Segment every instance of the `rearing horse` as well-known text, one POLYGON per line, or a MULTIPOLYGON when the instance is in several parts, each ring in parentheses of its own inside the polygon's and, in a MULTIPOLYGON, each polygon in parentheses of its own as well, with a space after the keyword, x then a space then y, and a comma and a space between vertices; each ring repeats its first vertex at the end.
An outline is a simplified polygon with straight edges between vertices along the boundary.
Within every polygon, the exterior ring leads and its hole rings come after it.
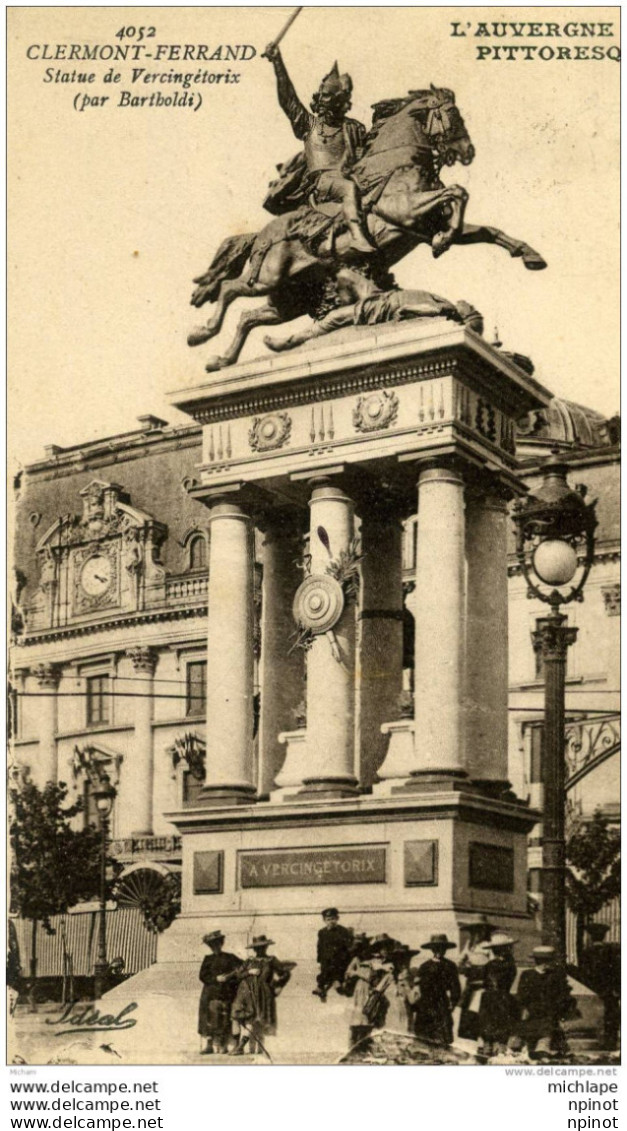
POLYGON ((429 243, 436 258, 454 244, 492 243, 523 259, 524 266, 535 271, 547 266, 542 257, 527 244, 493 227, 466 223, 464 216, 469 193, 460 185, 445 186, 439 178, 441 167, 472 163, 475 153, 452 91, 432 86, 430 90, 412 91, 405 97, 375 104, 373 122, 360 161, 350 170, 360 189, 371 243, 377 248, 365 267, 356 261, 349 235, 342 227, 339 205, 305 206, 271 221, 257 234, 235 236, 224 240, 206 274, 194 281, 198 284, 191 301, 198 308, 206 301, 217 302, 211 319, 188 336, 189 345, 201 345, 220 331, 228 306, 239 297, 268 297, 267 304, 242 314, 234 339, 223 355, 211 358, 205 367, 209 372, 235 362, 250 331, 257 326, 284 323, 306 313, 315 318, 328 311, 337 278, 366 270, 372 291, 381 286, 390 268, 421 243, 429 243))

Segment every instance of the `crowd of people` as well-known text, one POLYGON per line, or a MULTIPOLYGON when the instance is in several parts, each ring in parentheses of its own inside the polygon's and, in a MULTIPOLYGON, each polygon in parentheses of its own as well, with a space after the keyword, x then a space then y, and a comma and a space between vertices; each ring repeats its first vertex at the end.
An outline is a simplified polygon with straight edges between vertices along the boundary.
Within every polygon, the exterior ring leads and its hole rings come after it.
MULTIPOLYGON (((534 1058, 563 1055, 567 1048, 562 1022, 577 1014, 565 966, 557 961, 553 947, 537 946, 533 951, 533 966, 522 970, 519 977, 515 954, 516 940, 481 914, 459 925, 467 932, 467 941, 454 962, 448 953, 458 948, 445 934, 435 933, 415 948, 384 933, 371 937, 340 924, 338 908, 326 908, 317 942, 318 975, 313 993, 323 1004, 332 990, 346 999, 349 1049, 368 1038, 375 1030, 384 1028, 415 1036, 436 1047, 448 1047, 454 1042, 454 1012, 459 1006, 458 1038, 475 1041, 477 1058, 487 1060, 499 1055, 522 1054, 534 1058)), ((218 929, 203 938, 211 953, 203 960, 199 978, 203 984, 199 1010, 199 1031, 204 1042, 203 1053, 266 1053, 264 1038, 277 1032, 276 999, 290 979, 295 963, 282 961, 267 952, 273 941, 264 935, 255 936, 248 948, 253 955, 245 960, 224 951, 225 935, 218 929)), ((584 959, 593 971, 594 989, 605 1002, 608 992, 606 956, 593 937, 584 959)), ((606 1008, 605 1047, 616 1047, 619 988, 606 1008)))
MULTIPOLYGON (((349 998, 349 1041, 351 1047, 382 1027, 414 1035, 435 1046, 448 1047, 454 1040, 454 1010, 459 1007, 458 1037, 476 1042, 477 1057, 487 1060, 500 1054, 527 1053, 532 1058, 563 1055, 568 1049, 561 1022, 576 1015, 576 1006, 564 966, 557 962, 553 947, 539 946, 533 949, 533 966, 522 970, 515 988, 518 970, 514 952, 516 941, 481 914, 460 924, 468 938, 456 962, 446 955, 457 947, 445 934, 434 934, 416 949, 384 934, 369 938, 341 925, 336 907, 323 912, 324 925, 318 936, 318 960, 320 971, 314 993, 324 1002, 331 987, 349 998), (430 952, 430 957, 416 965, 411 962, 420 952, 430 952)), ((610 1024, 605 1026, 606 1047, 616 1047, 617 1027, 612 1028, 618 1012, 612 999, 610 1024)), ((604 998, 600 983, 607 985, 606 966, 595 954, 596 987, 591 987, 604 998)))

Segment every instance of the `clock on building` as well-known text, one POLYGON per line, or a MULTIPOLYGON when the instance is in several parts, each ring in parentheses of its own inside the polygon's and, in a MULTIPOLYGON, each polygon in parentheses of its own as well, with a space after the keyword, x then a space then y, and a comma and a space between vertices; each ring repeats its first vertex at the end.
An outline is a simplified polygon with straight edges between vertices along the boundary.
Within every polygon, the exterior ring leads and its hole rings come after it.
POLYGON ((113 582, 113 576, 112 561, 110 557, 102 554, 97 554, 85 560, 80 573, 80 585, 84 593, 89 597, 100 597, 107 593, 113 582))

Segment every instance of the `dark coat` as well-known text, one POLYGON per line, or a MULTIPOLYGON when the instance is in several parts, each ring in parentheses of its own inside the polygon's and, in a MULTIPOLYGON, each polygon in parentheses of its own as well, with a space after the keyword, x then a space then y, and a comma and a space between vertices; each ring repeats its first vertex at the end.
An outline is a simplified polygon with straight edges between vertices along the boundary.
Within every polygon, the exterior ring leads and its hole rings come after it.
POLYGON ((484 977, 483 990, 478 1018, 478 1033, 484 1041, 498 1041, 505 1044, 516 1027, 519 1016, 518 1003, 510 992, 516 975, 516 964, 512 958, 508 959, 494 957, 484 969, 484 977))
POLYGON ((602 942, 595 942, 587 946, 582 953, 578 974, 584 985, 591 989, 603 1000, 610 998, 620 998, 621 990, 621 972, 620 945, 616 943, 602 942))
POLYGON ((200 999, 198 1029, 199 1034, 206 1037, 216 1035, 224 1029, 229 1019, 231 1004, 235 995, 237 984, 234 978, 226 982, 217 982, 218 975, 232 974, 242 966, 242 960, 233 954, 223 952, 205 956, 200 969, 199 978, 203 985, 200 999), (220 1003, 223 1008, 217 1008, 210 1003, 220 1003))
POLYGON ((535 968, 524 970, 521 975, 517 992, 517 999, 522 1018, 519 1028, 521 1037, 528 1043, 534 1044, 543 1039, 550 1038, 560 1031, 559 1021, 571 1014, 573 1001, 565 972, 559 967, 551 967, 541 974, 535 968))
POLYGON ((318 932, 317 947, 317 960, 321 968, 322 975, 329 975, 332 981, 342 979, 351 959, 351 948, 353 940, 353 935, 347 928, 338 923, 324 927, 318 932))
POLYGON ((420 995, 414 1006, 414 1030, 417 1036, 440 1045, 452 1044, 453 1036, 452 1011, 460 1000, 461 988, 456 965, 451 960, 444 958, 440 960, 429 959, 416 970, 416 980, 420 995))

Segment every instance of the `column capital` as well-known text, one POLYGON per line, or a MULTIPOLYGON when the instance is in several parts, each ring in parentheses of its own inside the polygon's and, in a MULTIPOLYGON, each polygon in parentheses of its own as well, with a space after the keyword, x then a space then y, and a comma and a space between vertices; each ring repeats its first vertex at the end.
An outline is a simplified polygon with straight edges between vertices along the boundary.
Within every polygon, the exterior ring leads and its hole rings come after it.
POLYGON ((538 628, 532 634, 534 651, 541 652, 544 661, 563 661, 566 657, 568 647, 576 641, 578 629, 567 624, 567 616, 563 614, 554 614, 538 620, 538 628))
POLYGON ((152 647, 138 646, 127 650, 126 655, 132 662, 134 670, 148 673, 149 675, 153 675, 158 661, 158 651, 152 647))
POLYGON ((311 481, 311 498, 309 502, 310 508, 314 502, 324 501, 326 503, 340 503, 345 506, 349 506, 354 509, 354 501, 341 486, 337 486, 332 483, 325 480, 314 480, 311 481))
POLYGON ((464 478, 461 466, 458 461, 448 460, 433 460, 418 465, 418 484, 419 488, 426 484, 435 483, 453 483, 460 486, 464 486, 464 478))
POLYGON ((30 668, 30 672, 37 680, 39 686, 57 689, 62 673, 62 665, 55 663, 50 663, 42 662, 30 668))

